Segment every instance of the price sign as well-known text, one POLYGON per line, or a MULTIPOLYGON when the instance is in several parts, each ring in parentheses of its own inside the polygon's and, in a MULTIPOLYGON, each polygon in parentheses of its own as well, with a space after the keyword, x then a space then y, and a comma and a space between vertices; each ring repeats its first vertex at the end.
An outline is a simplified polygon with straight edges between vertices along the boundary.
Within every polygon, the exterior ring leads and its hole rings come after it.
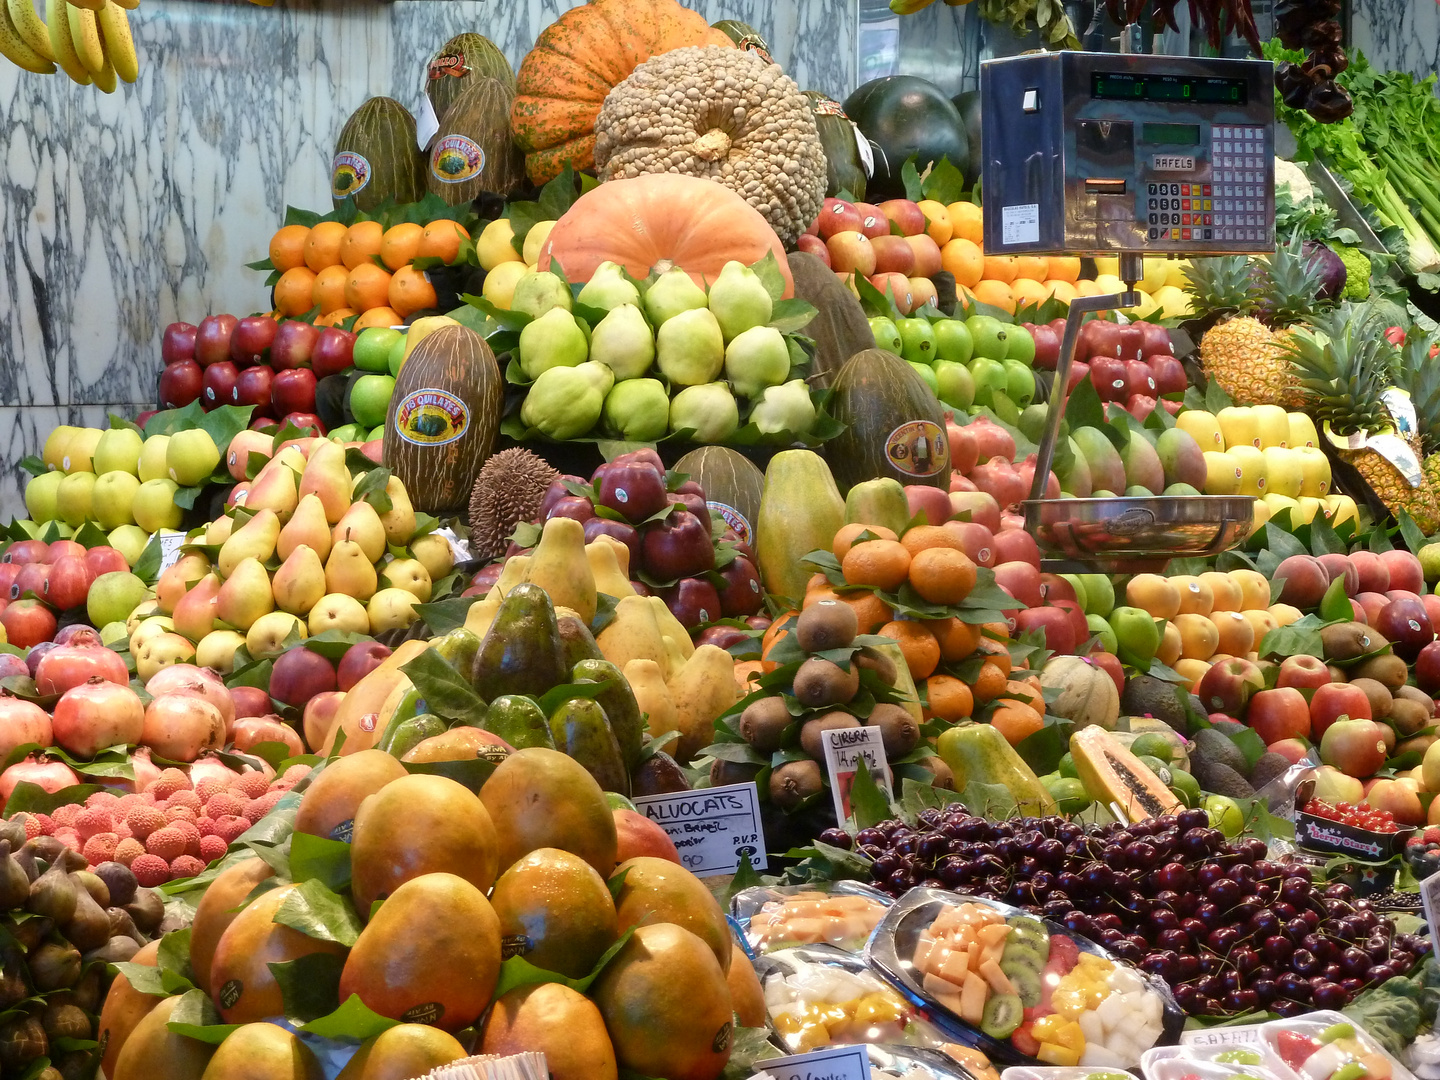
POLYGON ((161 555, 158 573, 166 571, 179 560, 181 553, 181 547, 185 543, 187 534, 183 532, 171 530, 161 530, 159 534, 161 549, 161 555))
POLYGON ((756 1063, 756 1067, 778 1080, 870 1080, 871 1072, 868 1054, 862 1045, 830 1048, 801 1055, 763 1060, 756 1063))
POLYGON ((1433 937, 1440 926, 1440 873, 1431 875, 1420 882, 1420 892, 1426 921, 1433 937))
POLYGON ((1243 1025, 1245 1026, 1221 1027, 1182 1031, 1180 1035, 1180 1041, 1183 1046, 1220 1047, 1231 1046, 1258 1045, 1260 1041, 1259 1025, 1243 1025))
POLYGON ((892 795, 888 765, 883 745, 882 732, 878 725, 847 729, 834 729, 824 732, 825 757, 838 820, 844 821, 851 816, 850 793, 859 764, 863 760, 872 779, 888 796, 892 795))
POLYGON ((638 811, 665 830, 675 844, 683 865, 697 876, 711 876, 734 873, 739 867, 741 854, 747 856, 753 869, 762 870, 768 866, 755 783, 750 782, 687 792, 636 797, 633 801, 638 811))

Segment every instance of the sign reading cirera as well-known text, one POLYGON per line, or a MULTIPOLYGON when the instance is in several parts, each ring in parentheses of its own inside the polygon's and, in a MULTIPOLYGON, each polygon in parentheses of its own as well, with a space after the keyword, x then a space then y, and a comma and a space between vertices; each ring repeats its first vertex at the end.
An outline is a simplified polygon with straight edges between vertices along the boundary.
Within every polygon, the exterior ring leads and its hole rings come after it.
POLYGON ((755 784, 751 782, 688 792, 636 797, 633 801, 638 811, 666 831, 676 846, 682 864, 698 877, 733 873, 738 869, 741 855, 747 856, 752 867, 760 871, 768 866, 755 784))

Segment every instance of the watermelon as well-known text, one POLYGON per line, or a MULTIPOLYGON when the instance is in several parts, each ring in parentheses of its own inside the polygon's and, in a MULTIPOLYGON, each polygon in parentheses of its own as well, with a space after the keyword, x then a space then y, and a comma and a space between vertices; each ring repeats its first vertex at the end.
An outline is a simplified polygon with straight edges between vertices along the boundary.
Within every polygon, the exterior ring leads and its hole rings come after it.
POLYGON ((424 157, 416 146, 416 122, 404 106, 389 97, 369 98, 350 116, 337 139, 332 164, 332 199, 337 209, 349 198, 360 210, 370 211, 388 199, 398 203, 411 203, 419 200, 424 193, 424 157))
POLYGON ((719 446, 704 446, 685 454, 674 466, 674 471, 686 474, 700 485, 710 508, 719 511, 743 543, 753 546, 755 541, 755 528, 764 487, 764 474, 750 459, 731 449, 719 446))
POLYGON ((514 94, 517 77, 505 56, 493 42, 478 33, 462 33, 444 44, 429 64, 426 91, 437 118, 441 118, 474 79, 497 78, 514 94))
POLYGON ((484 190, 508 197, 525 182, 524 159, 511 137, 508 117, 515 92, 500 80, 486 77, 468 80, 468 85, 444 115, 429 151, 425 181, 428 189, 453 206, 472 201, 484 190))
POLYGON ((805 96, 810 105, 827 163, 827 178, 826 195, 833 197, 846 190, 855 200, 864 201, 866 193, 867 175, 859 151, 857 129, 838 102, 816 91, 806 91, 805 96))
POLYGON ((863 84, 846 99, 842 107, 870 142, 875 163, 868 189, 869 202, 907 197, 901 175, 905 160, 916 155, 916 169, 921 173, 944 157, 964 174, 970 166, 971 149, 964 121, 955 106, 937 85, 915 76, 887 76, 863 84))
POLYGON ((952 100, 960 114, 965 125, 970 149, 970 164, 963 171, 967 188, 973 186, 980 176, 982 156, 981 151, 981 127, 982 121, 981 98, 978 89, 957 94, 952 100))
POLYGON ((832 464, 834 477, 842 492, 863 481, 881 477, 893 478, 903 485, 927 485, 949 490, 950 458, 943 411, 938 399, 904 359, 882 349, 867 349, 850 358, 835 377, 830 407, 833 417, 846 428, 826 445, 826 457, 832 464))
POLYGON ((787 254, 787 261, 794 282, 795 296, 812 304, 818 313, 804 331, 815 343, 810 382, 823 389, 829 387, 841 367, 856 353, 876 347, 875 338, 865 313, 858 300, 827 265, 811 253, 798 251, 787 254))

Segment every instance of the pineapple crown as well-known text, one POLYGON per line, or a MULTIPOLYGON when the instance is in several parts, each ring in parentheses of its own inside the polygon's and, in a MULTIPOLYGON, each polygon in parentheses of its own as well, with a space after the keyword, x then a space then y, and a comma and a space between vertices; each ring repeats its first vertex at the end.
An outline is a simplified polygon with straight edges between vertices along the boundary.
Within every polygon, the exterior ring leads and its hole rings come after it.
POLYGON ((1245 256, 1226 256, 1192 260, 1187 276, 1193 297, 1192 306, 1196 318, 1254 315, 1277 329, 1309 321, 1314 315, 1322 282, 1323 268, 1318 260, 1305 257, 1298 232, 1267 260, 1245 256))
POLYGON ((1203 319, 1209 316, 1246 315, 1254 311, 1260 299, 1252 273, 1251 260, 1244 256, 1222 256, 1218 257, 1193 259, 1185 272, 1189 288, 1193 295, 1192 306, 1195 318, 1203 319))
POLYGON ((1288 243, 1280 245, 1265 267, 1262 275, 1260 308, 1262 316, 1276 329, 1308 321, 1315 315, 1318 295, 1323 283, 1323 265, 1319 258, 1306 257, 1298 231, 1288 243))
POLYGON ((1400 386, 1409 393, 1416 413, 1416 420, 1423 448, 1428 454, 1440 450, 1440 365, 1432 356, 1432 351, 1440 341, 1440 333, 1423 331, 1417 326, 1412 326, 1399 350, 1400 386))
MULTIPOLYGON (((1375 434, 1395 429, 1394 419, 1379 395, 1385 390, 1402 383, 1402 359, 1399 350, 1384 337, 1384 320, 1378 311, 1367 304, 1355 306, 1345 304, 1333 310, 1314 315, 1311 326, 1294 328, 1279 347, 1289 360, 1307 410, 1339 434, 1363 432, 1375 434)), ((1440 421, 1440 410, 1433 415, 1440 421)))

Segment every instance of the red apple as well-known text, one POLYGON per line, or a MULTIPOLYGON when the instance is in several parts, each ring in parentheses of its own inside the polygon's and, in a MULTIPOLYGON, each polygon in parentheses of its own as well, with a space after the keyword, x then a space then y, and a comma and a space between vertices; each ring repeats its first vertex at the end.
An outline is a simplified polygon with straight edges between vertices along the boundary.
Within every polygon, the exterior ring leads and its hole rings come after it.
POLYGON ((202 366, 229 361, 231 337, 238 321, 232 314, 208 315, 197 328, 195 344, 195 357, 202 366))
POLYGON ((875 271, 875 254, 872 242, 860 232, 851 230, 833 234, 826 242, 834 270, 840 273, 855 273, 869 278, 875 271))
POLYGON ((255 366, 246 368, 238 373, 233 387, 229 404, 256 407, 253 416, 265 416, 272 415, 271 396, 275 372, 267 366, 255 366))
POLYGON ((1119 358, 1127 361, 1143 361, 1143 336, 1137 326, 1133 324, 1128 324, 1119 327, 1118 339, 1119 345, 1119 358))
POLYGON ((1251 696, 1264 688, 1264 675, 1255 663, 1241 658, 1232 658, 1213 665, 1202 677, 1196 692, 1207 709, 1233 717, 1240 717, 1251 696))
POLYGON ((232 334, 230 342, 230 358, 240 367, 264 362, 277 335, 277 325, 274 319, 261 315, 254 315, 239 320, 232 334))
POLYGON ((270 348, 271 365, 278 370, 296 368, 310 363, 313 349, 321 333, 318 327, 300 320, 286 320, 279 325, 270 348))
POLYGON ((877 274, 897 273, 908 277, 915 269, 915 253, 904 236, 884 235, 871 238, 871 246, 875 255, 875 270, 877 274))
POLYGON ((849 231, 860 231, 862 216, 854 204, 833 197, 825 199, 817 221, 817 235, 827 241, 836 234, 849 231))
POLYGON ((833 268, 828 248, 825 242, 812 234, 807 233, 801 235, 797 240, 797 246, 798 250, 814 255, 818 258, 829 268, 833 268))
POLYGON ((1293 687, 1279 687, 1256 693, 1249 701, 1245 717, 1246 723, 1257 732, 1267 745, 1289 739, 1308 738, 1311 728, 1309 706, 1300 690, 1293 687))
POLYGON ((1090 637, 1090 629, 1084 612, 1076 600, 1062 599, 1051 600, 1049 605, 1064 610, 1068 614, 1075 635, 1076 649, 1090 637))
POLYGON ((50 545, 41 540, 25 540, 12 543, 0 557, 0 561, 22 565, 38 562, 48 562, 50 545))
POLYGON ((911 516, 923 514, 928 524, 937 526, 942 524, 950 518, 952 511, 952 505, 949 493, 939 488, 925 485, 906 485, 904 490, 911 516))
POLYGON ((884 235, 891 235, 890 221, 875 204, 861 202, 854 205, 860 216, 859 230, 872 239, 884 235))
POLYGON ((1071 364, 1069 376, 1067 380, 1067 389, 1072 391, 1089 376, 1089 364, 1082 361, 1076 361, 1071 364))
POLYGON ((1095 648, 1087 658, 1089 662, 1105 671, 1115 683, 1118 692, 1123 693, 1125 678, 1123 666, 1118 657, 1113 654, 1103 651, 1103 647, 1097 644, 1095 648))
POLYGON ((1093 356, 1089 363, 1089 369, 1091 380, 1100 399, 1105 402, 1111 401, 1120 402, 1128 398, 1128 375, 1124 362, 1113 356, 1101 354, 1093 356))
POLYGON ((1057 370, 1060 348, 1060 338, 1049 326, 1037 325, 1030 328, 1035 347, 1035 355, 1032 366, 1038 370, 1057 370))
POLYGON ((900 228, 902 234, 906 236, 917 235, 926 231, 927 225, 923 212, 916 203, 908 199, 891 199, 879 204, 880 211, 900 228))
POLYGON ((87 565, 83 556, 64 555, 52 565, 40 597, 59 611, 67 611, 84 603, 95 576, 87 565))
POLYGON ((194 359, 183 359, 165 366, 159 376, 158 401, 163 409, 181 408, 200 398, 204 388, 204 370, 194 359))
POLYGON ((1003 528, 995 534, 995 554, 997 563, 1016 562, 1025 562, 1038 570, 1040 566, 1040 553, 1035 538, 1021 529, 1009 529, 1003 528))
POLYGON ((1302 654, 1285 658, 1280 664, 1276 685, 1281 688, 1314 689, 1330 684, 1332 680, 1328 666, 1320 659, 1310 655, 1302 654))
POLYGON ((1058 575, 1051 573, 1041 573, 1041 593, 1046 603, 1053 604, 1062 599, 1074 601, 1078 599, 1070 582, 1058 575))
POLYGON ((83 557, 94 578, 106 573, 129 570, 129 565, 122 553, 107 545, 99 545, 86 551, 83 557))
POLYGON ((7 605, 0 613, 0 625, 6 630, 8 643, 19 648, 27 648, 51 639, 56 630, 57 622, 55 615, 43 604, 37 600, 20 600, 7 605))
POLYGON ((1157 403, 1155 398, 1147 394, 1136 394, 1128 397, 1124 405, 1125 411, 1142 422, 1154 411, 1157 403))
POLYGON ((1352 777, 1363 779, 1372 776, 1384 763, 1386 756, 1386 745, 1379 725, 1367 718, 1361 719, 1338 719, 1328 726, 1320 742, 1320 755, 1323 762, 1352 777))
POLYGON ((280 426, 288 425, 314 434, 318 436, 324 436, 327 432, 326 426, 317 415, 311 412, 294 411, 284 415, 281 419, 280 426))
POLYGON ((880 293, 889 295, 902 315, 909 315, 917 306, 909 278, 899 273, 874 274, 869 277, 870 284, 880 293))
POLYGON ((392 649, 376 641, 363 641, 351 646, 342 656, 336 667, 337 688, 342 691, 347 691, 391 654, 392 649))
POLYGON ((353 347, 355 334, 335 327, 327 327, 321 330, 311 352, 310 361, 317 380, 344 371, 353 365, 353 347))
POLYGON ((1101 357, 1121 359, 1121 329, 1116 323, 1097 318, 1086 323, 1081 327, 1080 337, 1085 343, 1085 358, 1088 362, 1101 357))
POLYGON ((1390 574, 1390 590, 1404 590, 1417 594, 1425 591, 1424 575, 1418 558, 1409 551, 1398 549, 1379 553, 1379 558, 1385 565, 1390 574))
POLYGON ((1069 613, 1059 607, 1049 606, 1032 606, 1010 613, 1017 634, 1029 632, 1038 629, 1043 631, 1046 648, 1063 655, 1073 654, 1079 642, 1075 639, 1075 630, 1069 613))
POLYGON ((977 522, 950 521, 944 527, 958 538, 964 552, 977 566, 994 567, 996 563, 994 544, 994 535, 988 527, 977 522))
POLYGON ((1040 572, 1038 567, 1022 562, 996 563, 994 570, 996 583, 1015 599, 1031 608, 1040 606, 1043 602, 1040 589, 1040 572))
POLYGON ((1372 720, 1373 714, 1369 699, 1361 688, 1348 683, 1330 683, 1316 689, 1310 701, 1311 739, 1317 741, 1321 740, 1329 727, 1341 718, 1372 720))
POLYGON ((1153 373, 1149 365, 1142 361, 1133 359, 1125 361, 1127 397, 1139 395, 1149 396, 1152 400, 1159 396, 1153 373))
POLYGON ((939 308, 938 292, 935 285, 929 277, 912 275, 908 280, 913 300, 912 312, 928 305, 939 308))
POLYGON ((914 255, 914 265, 913 276, 931 278, 942 270, 942 259, 939 245, 926 232, 915 236, 904 237, 905 242, 910 246, 914 255))
POLYGON ((1424 604, 1418 599, 1392 599, 1379 613, 1374 625, 1379 634, 1390 641, 1394 652, 1408 662, 1414 661, 1423 647, 1435 640, 1435 633, 1424 604))
POLYGON ((197 328, 191 324, 183 322, 176 322, 168 325, 163 332, 161 346, 162 362, 167 365, 194 359, 197 328))
POLYGON ((1141 335, 1141 353, 1147 359, 1159 355, 1171 355, 1173 348, 1170 333, 1166 328, 1158 324, 1142 321, 1134 324, 1141 335))
POLYGON ((307 368, 284 369, 273 376, 271 387, 271 406, 276 416, 291 413, 313 413, 315 406, 316 378, 313 371, 307 368))
POLYGON ((1440 690, 1440 641, 1435 641, 1423 647, 1417 656, 1413 666, 1418 686, 1423 691, 1431 695, 1440 690))
POLYGON ((214 363, 205 368, 203 378, 203 387, 200 399, 204 408, 208 411, 220 406, 233 403, 234 388, 239 372, 233 362, 225 361, 214 363))
POLYGON ((1166 355, 1148 356, 1145 362, 1150 369, 1155 381, 1156 390, 1159 395, 1164 395, 1184 392, 1188 382, 1182 363, 1172 356, 1166 355))
POLYGON ((1308 763, 1308 756, 1310 752, 1310 745, 1303 739, 1286 739, 1267 745, 1267 751, 1284 757, 1293 764, 1304 762, 1308 763))
POLYGON ((1349 558, 1355 568, 1358 579, 1357 593, 1370 593, 1383 594, 1390 589, 1390 575, 1387 566, 1377 553, 1361 549, 1350 554, 1349 558))

